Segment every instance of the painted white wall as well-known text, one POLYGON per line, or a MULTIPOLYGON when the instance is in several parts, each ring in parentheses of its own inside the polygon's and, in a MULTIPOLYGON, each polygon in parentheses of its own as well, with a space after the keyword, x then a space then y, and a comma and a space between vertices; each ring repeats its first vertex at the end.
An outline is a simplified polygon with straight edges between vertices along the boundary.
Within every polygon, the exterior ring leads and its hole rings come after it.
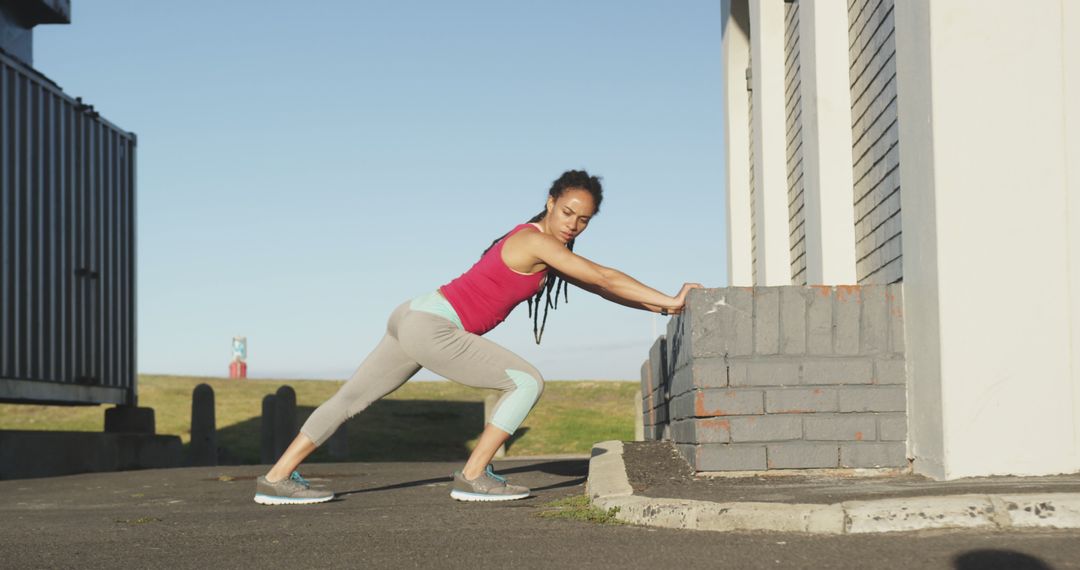
POLYGON ((784 39, 785 15, 783 0, 749 0, 751 34, 750 41, 752 53, 753 118, 755 190, 755 215, 757 246, 757 285, 776 286, 791 284, 791 264, 787 199, 786 120, 784 93, 785 60, 784 39))
POLYGON ((724 99, 726 170, 728 217, 728 273, 730 286, 753 286, 753 266, 751 221, 752 217, 749 177, 750 162, 749 151, 749 110, 745 70, 749 65, 750 48, 749 37, 749 8, 747 0, 723 0, 722 5, 722 49, 724 81, 723 93, 724 99))
POLYGON ((800 0, 800 67, 802 115, 804 207, 805 217, 806 274, 808 285, 857 284, 853 195, 851 104, 848 56, 848 12, 846 0, 800 0))
POLYGON ((906 329, 909 393, 910 443, 918 471, 937 478, 1006 474, 1031 475, 1080 471, 1080 410, 1078 374, 1080 352, 1071 334, 1079 321, 1073 299, 1080 301, 1080 284, 1074 274, 1077 224, 1075 181, 1069 181, 1069 153, 1076 153, 1075 104, 1065 91, 1076 87, 1076 64, 1064 58, 1068 33, 1080 33, 1072 8, 1064 20, 1066 0, 1033 0, 1020 7, 1006 0, 905 0, 895 5, 898 71, 906 329))
MULTIPOLYGON (((1068 240, 1069 298, 1071 373, 1073 396, 1074 445, 1080 446, 1080 4, 1067 0, 1061 0, 1062 16, 1062 35, 1064 39, 1063 58, 1065 117, 1064 127, 1065 133, 1064 149, 1066 174, 1066 193, 1069 236, 1068 240)), ((1080 449, 1074 452, 1080 455, 1080 449)))

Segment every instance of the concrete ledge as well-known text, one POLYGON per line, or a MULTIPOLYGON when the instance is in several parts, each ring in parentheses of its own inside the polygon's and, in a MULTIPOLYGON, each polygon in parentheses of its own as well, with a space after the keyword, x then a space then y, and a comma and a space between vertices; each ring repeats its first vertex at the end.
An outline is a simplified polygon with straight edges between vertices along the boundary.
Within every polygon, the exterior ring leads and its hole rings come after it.
POLYGON ((63 475, 91 472, 101 472, 151 468, 178 467, 182 465, 182 445, 179 437, 167 435, 45 431, 0 431, 0 480, 63 475))
POLYGON ((635 496, 626 474, 622 441, 608 441, 595 444, 589 466, 587 491, 593 506, 605 510, 617 508, 616 519, 637 525, 683 529, 722 531, 766 531, 826 534, 852 534, 894 532, 950 528, 1080 528, 1080 493, 980 494, 917 497, 845 502, 827 505, 817 504, 742 502, 719 503, 706 501, 635 496))

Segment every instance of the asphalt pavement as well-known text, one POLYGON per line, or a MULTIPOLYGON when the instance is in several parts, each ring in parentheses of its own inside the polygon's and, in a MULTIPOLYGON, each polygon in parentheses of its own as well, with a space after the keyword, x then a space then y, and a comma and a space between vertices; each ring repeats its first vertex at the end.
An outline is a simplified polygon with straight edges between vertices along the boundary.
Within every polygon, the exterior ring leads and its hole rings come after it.
POLYGON ((535 496, 525 500, 498 504, 460 503, 449 499, 449 475, 460 463, 433 462, 314 464, 302 471, 307 478, 340 494, 333 502, 311 506, 264 506, 253 503, 254 478, 265 469, 255 466, 166 469, 0 481, 0 568, 395 568, 859 568, 876 567, 935 568, 1080 568, 1080 532, 1068 530, 941 531, 872 535, 815 535, 773 532, 707 532, 596 523, 538 516, 556 499, 584 495, 589 459, 499 460, 494 467, 513 482, 531 487, 535 496))

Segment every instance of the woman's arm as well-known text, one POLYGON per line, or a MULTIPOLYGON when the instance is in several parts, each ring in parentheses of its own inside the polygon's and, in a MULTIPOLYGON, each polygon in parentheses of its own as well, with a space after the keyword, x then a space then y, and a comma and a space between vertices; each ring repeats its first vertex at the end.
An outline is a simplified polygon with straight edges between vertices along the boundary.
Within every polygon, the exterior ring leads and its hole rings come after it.
POLYGON ((666 295, 639 282, 623 272, 600 265, 574 253, 553 237, 538 233, 529 232, 527 240, 523 240, 522 244, 531 254, 572 283, 608 299, 630 307, 658 312, 665 309, 674 313, 683 307, 687 293, 690 289, 702 287, 698 284, 684 284, 678 295, 674 297, 666 295))

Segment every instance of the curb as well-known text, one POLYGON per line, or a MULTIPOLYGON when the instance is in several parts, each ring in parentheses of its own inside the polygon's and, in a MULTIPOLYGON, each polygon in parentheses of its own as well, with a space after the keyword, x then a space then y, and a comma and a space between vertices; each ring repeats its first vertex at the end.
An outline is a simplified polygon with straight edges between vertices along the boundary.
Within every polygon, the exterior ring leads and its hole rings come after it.
POLYGON ((825 534, 858 534, 939 529, 976 528, 984 530, 1026 528, 1080 528, 1080 493, 976 494, 945 496, 932 496, 845 502, 827 505, 750 502, 719 503, 706 501, 635 496, 627 478, 621 441, 605 441, 594 445, 589 465, 587 492, 592 505, 605 511, 616 508, 615 519, 642 526, 715 531, 768 531, 825 534))

